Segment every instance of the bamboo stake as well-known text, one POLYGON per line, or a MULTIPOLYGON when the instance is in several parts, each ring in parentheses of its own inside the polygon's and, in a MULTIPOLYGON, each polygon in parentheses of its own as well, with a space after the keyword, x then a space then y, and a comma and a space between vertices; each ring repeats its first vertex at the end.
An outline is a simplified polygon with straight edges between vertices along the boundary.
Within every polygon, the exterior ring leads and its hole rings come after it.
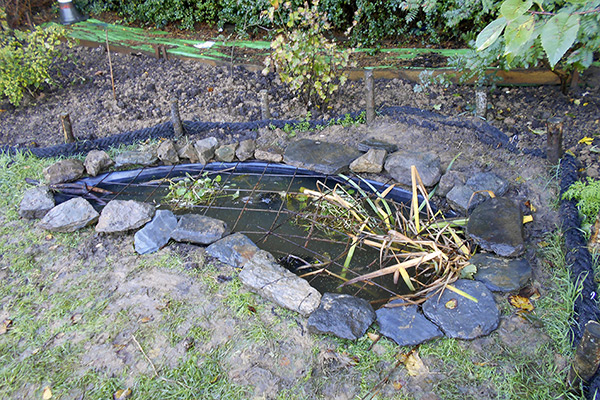
POLYGON ((108 38, 108 30, 107 28, 105 32, 106 34, 106 46, 108 54, 109 66, 110 71, 112 88, 114 100, 116 101, 116 96, 114 78, 111 56, 108 38))

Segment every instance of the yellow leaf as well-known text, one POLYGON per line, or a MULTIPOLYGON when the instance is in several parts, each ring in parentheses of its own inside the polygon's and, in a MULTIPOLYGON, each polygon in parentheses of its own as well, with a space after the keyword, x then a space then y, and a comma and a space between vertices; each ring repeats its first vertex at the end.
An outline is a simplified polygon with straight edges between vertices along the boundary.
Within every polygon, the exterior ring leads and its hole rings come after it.
POLYGON ((591 145, 592 144, 594 139, 586 136, 578 141, 579 144, 591 145))
POLYGON ((409 354, 404 363, 407 370, 408 375, 413 376, 419 376, 428 375, 429 371, 420 358, 416 351, 409 354))
POLYGON ((448 309, 455 309, 457 306, 457 301, 456 299, 452 299, 447 302, 446 301, 445 307, 448 309))
POLYGON ((525 215, 527 216, 523 216, 523 224, 525 224, 533 221, 533 216, 529 215, 525 215))
POLYGON ((46 386, 43 390, 42 399, 44 400, 48 400, 52 398, 52 392, 49 386, 46 386))
POLYGON ((124 390, 117 390, 113 395, 113 399, 116 400, 123 400, 127 399, 131 397, 132 391, 130 388, 128 388, 124 390))
POLYGON ((528 311, 533 311, 534 307, 529 298, 524 297, 516 295, 512 295, 508 297, 509 303, 514 307, 521 310, 528 311))

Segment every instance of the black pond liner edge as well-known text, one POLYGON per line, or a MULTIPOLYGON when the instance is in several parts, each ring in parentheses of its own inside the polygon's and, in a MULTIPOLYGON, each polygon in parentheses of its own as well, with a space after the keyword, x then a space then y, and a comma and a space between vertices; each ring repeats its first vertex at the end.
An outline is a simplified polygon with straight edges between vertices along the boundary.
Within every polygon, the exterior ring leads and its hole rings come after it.
MULTIPOLYGON (((570 185, 579 179, 575 158, 567 153, 561 161, 560 172, 561 179, 560 186, 561 199, 560 214, 567 252, 564 259, 570 270, 573 284, 583 284, 582 295, 577 299, 574 309, 575 322, 571 327, 573 343, 575 347, 580 341, 584 325, 590 320, 598 320, 600 316, 597 300, 597 286, 595 282, 591 255, 588 251, 586 241, 580 229, 580 222, 576 203, 572 200, 563 200, 562 195, 570 185)), ((396 106, 377 109, 378 113, 400 122, 433 130, 439 129, 439 125, 468 128, 473 129, 478 140, 493 147, 502 148, 514 153, 522 153, 541 158, 547 157, 544 152, 537 148, 519 150, 503 132, 484 121, 473 121, 448 117, 428 111, 406 106, 396 106)), ((96 149, 105 149, 122 144, 130 144, 150 138, 174 138, 174 131, 171 123, 167 122, 155 126, 98 139, 59 145, 44 148, 11 146, 6 145, 0 146, 0 153, 14 155, 20 152, 33 154, 38 157, 49 157, 77 155, 96 149)), ((304 121, 294 120, 265 120, 257 121, 228 123, 187 121, 183 123, 186 135, 194 136, 217 129, 221 129, 238 132, 250 131, 271 126, 282 129, 286 124, 292 125, 304 121)), ((600 393, 600 372, 596 372, 588 386, 584 387, 586 398, 596 400, 596 392, 600 393)), ((327 120, 309 120, 309 126, 325 125, 344 116, 327 120)), ((355 118, 360 112, 348 113, 355 118)))

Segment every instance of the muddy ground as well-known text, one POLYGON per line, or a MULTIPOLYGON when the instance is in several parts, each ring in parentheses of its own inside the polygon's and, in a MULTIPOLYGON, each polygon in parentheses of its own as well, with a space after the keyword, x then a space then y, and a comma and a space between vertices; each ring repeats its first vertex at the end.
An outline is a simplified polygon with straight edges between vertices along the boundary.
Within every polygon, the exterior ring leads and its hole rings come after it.
MULTIPOLYGON (((13 192, 2 186, 9 208, 0 213, 3 253, 0 259, 0 321, 11 320, 11 328, 0 339, 5 356, 0 359, 4 398, 42 398, 45 387, 51 387, 57 398, 109 398, 116 390, 131 387, 135 398, 332 398, 482 399, 532 398, 531 389, 555 378, 535 375, 541 362, 551 364, 557 376, 565 376, 569 357, 559 350, 555 333, 545 323, 546 311, 527 321, 506 304, 506 295, 497 298, 503 313, 500 329, 487 337, 471 341, 441 340, 417 349, 424 363, 410 366, 401 360, 413 349, 399 348, 385 338, 375 344, 366 336, 357 343, 308 335, 304 318, 276 307, 242 288, 233 269, 206 257, 200 248, 174 244, 149 257, 134 254, 131 235, 97 235, 91 228, 74 235, 48 235, 33 224, 14 217, 23 185, 13 192), (519 382, 509 388, 505 386, 518 376, 519 382)), ((60 65, 59 87, 28 98, 23 107, 2 106, 0 144, 46 146, 62 142, 60 115, 69 113, 78 139, 96 138, 155 125, 169 119, 171 97, 179 98, 182 119, 204 121, 250 121, 260 119, 258 91, 268 89, 274 119, 303 118, 307 109, 273 77, 251 73, 242 68, 215 68, 198 63, 112 53, 116 101, 113 97, 107 54, 103 48, 76 48, 69 50, 70 60, 60 65)), ((456 157, 452 168, 468 175, 476 171, 493 171, 510 182, 510 195, 535 219, 526 226, 527 257, 535 269, 531 285, 540 291, 543 300, 561 307, 555 292, 561 289, 553 277, 560 260, 540 256, 540 250, 548 245, 548 235, 557 227, 556 186, 551 167, 543 159, 483 145, 468 128, 448 127, 431 118, 429 127, 402 123, 380 116, 374 125, 333 126, 317 132, 298 132, 295 138, 312 137, 355 145, 368 136, 396 143, 401 148, 436 151, 446 167, 456 157)), ((570 95, 562 95, 557 87, 496 88, 490 95, 488 122, 505 132, 520 149, 543 148, 545 136, 539 134, 547 117, 559 116, 565 119, 564 145, 578 155, 590 176, 598 176, 598 161, 593 145, 578 144, 580 139, 600 134, 600 98, 597 87, 581 87, 570 95)), ((455 118, 473 119, 473 88, 428 86, 418 93, 411 82, 376 80, 376 106, 408 105, 455 118)), ((320 116, 336 116, 365 108, 363 82, 348 82, 320 116)), ((223 143, 237 138, 228 132, 213 132, 223 143)), ((6 177, 23 164, 6 164, 2 172, 6 177)), ((39 177, 40 168, 30 167, 32 177, 39 177)))

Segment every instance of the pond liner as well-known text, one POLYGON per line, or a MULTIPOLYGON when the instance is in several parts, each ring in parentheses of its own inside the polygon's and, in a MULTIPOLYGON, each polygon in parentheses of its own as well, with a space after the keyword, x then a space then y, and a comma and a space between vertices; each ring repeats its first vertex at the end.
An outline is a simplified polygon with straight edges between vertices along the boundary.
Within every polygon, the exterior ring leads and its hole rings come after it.
MULTIPOLYGON (((321 178, 351 187, 345 178, 334 175, 327 175, 289 165, 250 161, 252 162, 234 163, 217 162, 206 164, 182 164, 174 166, 161 166, 130 170, 110 172, 93 177, 84 178, 75 182, 93 186, 104 184, 108 185, 118 183, 130 184, 146 182, 167 177, 174 178, 189 174, 194 175, 206 172, 225 172, 235 174, 249 174, 247 173, 278 175, 287 175, 291 176, 321 178)), ((373 180, 348 177, 367 193, 374 193, 369 184, 380 193, 390 186, 373 180)), ((395 186, 385 197, 399 203, 409 204, 412 198, 412 192, 395 186)), ((56 199, 61 202, 73 196, 60 196, 56 199)), ((419 203, 424 200, 423 196, 419 195, 419 203)))
MULTIPOLYGON (((166 122, 155 126, 113 135, 108 137, 91 140, 85 140, 41 148, 41 147, 12 146, 6 145, 0 146, 0 153, 11 155, 19 153, 29 153, 41 158, 78 155, 86 153, 92 150, 106 150, 112 147, 137 143, 149 139, 171 138, 175 137, 172 122, 166 122)), ((497 148, 504 148, 511 152, 518 153, 519 151, 506 134, 482 120, 467 120, 460 118, 452 118, 428 111, 406 106, 394 106, 377 109, 378 114, 382 115, 411 126, 418 126, 432 130, 438 130, 440 126, 446 126, 472 129, 478 139, 482 142, 497 148)), ((217 122, 187 121, 183 122, 185 134, 191 137, 204 137, 213 130, 224 130, 228 132, 252 132, 262 128, 270 127, 283 129, 286 125, 291 126, 301 123, 308 123, 311 128, 333 124, 345 118, 345 115, 328 119, 317 119, 308 121, 294 120, 266 120, 242 122, 217 122)), ((526 153, 544 156, 540 152, 533 149, 526 153)), ((351 117, 356 118, 360 116, 361 112, 348 113, 351 117)))
MULTIPOLYGON (((581 291, 575 300, 574 311, 574 318, 575 322, 571 327, 572 340, 575 346, 580 342, 585 325, 589 320, 600 321, 600 309, 598 305, 598 289, 594 277, 593 263, 584 234, 580 228, 581 224, 576 201, 563 199, 563 195, 573 183, 578 182, 579 176, 576 159, 571 154, 566 154, 562 159, 560 165, 560 174, 561 178, 560 187, 560 214, 566 249, 565 262, 570 269, 571 281, 577 286, 581 286, 581 291)), ((600 393, 600 374, 598 370, 590 381, 585 393, 587 399, 596 399, 596 393, 600 393)))

